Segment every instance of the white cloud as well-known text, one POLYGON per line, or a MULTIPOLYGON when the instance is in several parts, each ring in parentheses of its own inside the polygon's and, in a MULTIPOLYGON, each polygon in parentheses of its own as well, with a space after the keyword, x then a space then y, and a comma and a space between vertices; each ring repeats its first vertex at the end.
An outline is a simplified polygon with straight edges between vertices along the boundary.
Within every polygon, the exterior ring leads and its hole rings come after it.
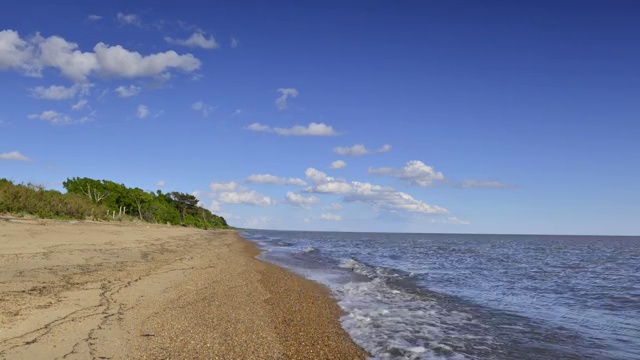
POLYGON ((53 68, 59 70, 62 75, 76 82, 85 82, 88 76, 95 73, 105 76, 121 77, 128 78, 154 76, 160 76, 170 70, 175 69, 190 73, 200 68, 201 62, 191 54, 178 55, 174 50, 144 56, 136 52, 128 50, 119 45, 110 46, 100 42, 93 48, 93 52, 83 52, 78 49, 78 45, 58 36, 43 37, 38 33, 27 39, 22 39, 16 31, 3 29, 0 33, 0 69, 12 69, 20 71, 29 76, 41 77, 44 68, 53 68))
POLYGON ((272 175, 268 174, 254 174, 256 175, 251 175, 245 179, 246 182, 251 183, 265 184, 286 185, 290 185, 303 186, 308 185, 303 180, 296 178, 285 178, 272 175))
POLYGON ((272 224, 273 220, 272 218, 264 216, 258 216, 260 217, 255 217, 249 218, 243 221, 243 227, 247 228, 251 228, 260 229, 268 227, 272 224))
POLYGON ((381 176, 386 175, 400 179, 409 182, 410 184, 422 187, 427 187, 432 185, 434 181, 440 180, 444 180, 443 174, 434 170, 431 166, 427 166, 422 161, 414 160, 406 163, 405 167, 401 169, 396 169, 385 167, 376 169, 371 167, 368 170, 368 174, 381 175, 381 176))
POLYGON ((368 154, 377 153, 382 153, 387 152, 391 150, 391 145, 386 144, 382 147, 376 151, 372 151, 368 149, 362 144, 357 144, 350 147, 337 147, 333 149, 334 152, 341 155, 350 156, 360 156, 368 154))
POLYGON ((384 153, 390 151, 392 147, 388 144, 384 144, 381 148, 376 151, 378 153, 384 153))
POLYGON ((5 160, 24 161, 31 161, 31 159, 29 158, 17 151, 10 151, 12 152, 4 153, 0 153, 0 160, 5 160))
POLYGON ((143 119, 149 116, 150 112, 147 106, 142 104, 137 107, 136 115, 139 119, 143 119))
POLYGON ((338 169, 343 168, 347 166, 346 162, 342 160, 337 160, 331 163, 331 168, 334 169, 338 169))
POLYGON ((214 49, 219 48, 219 46, 212 35, 207 38, 200 32, 194 32, 189 38, 185 39, 176 39, 169 37, 164 38, 167 43, 177 45, 189 47, 198 47, 206 49, 214 49))
POLYGON ((87 16, 87 20, 92 21, 97 21, 102 19, 103 17, 103 16, 92 14, 87 16))
POLYGON ((165 181, 163 180, 159 180, 156 184, 157 187, 164 187, 165 185, 165 181))
POLYGON ((340 215, 328 213, 324 213, 320 215, 320 217, 321 219, 331 221, 341 221, 342 219, 340 215))
POLYGON ((252 131, 274 133, 285 136, 334 136, 339 134, 331 127, 325 124, 312 122, 307 126, 296 125, 290 128, 280 128, 278 127, 274 128, 264 125, 258 123, 254 123, 245 128, 252 131))
POLYGON ((338 211, 343 209, 343 207, 341 204, 337 203, 334 203, 328 206, 323 208, 323 210, 334 211, 338 211))
POLYGON ((30 67, 32 66, 29 62, 33 55, 33 48, 26 40, 21 39, 17 31, 9 30, 0 31, 0 69, 9 69, 13 68, 22 70, 26 72, 30 72, 30 67))
POLYGON ((348 182, 342 179, 336 179, 328 176, 324 173, 313 168, 308 168, 305 173, 306 177, 315 184, 304 191, 310 193, 334 195, 343 195, 343 202, 356 202, 365 203, 371 206, 376 210, 395 212, 414 212, 428 214, 447 214, 449 210, 433 205, 429 205, 412 197, 408 194, 397 191, 392 188, 356 181, 348 182))
POLYGON ((369 152, 365 147, 365 146, 361 144, 357 144, 350 147, 338 147, 334 148, 334 152, 341 155, 355 156, 359 156, 364 155, 369 153, 369 152))
POLYGON ((67 87, 63 86, 52 85, 47 87, 40 86, 30 89, 32 96, 39 99, 56 100, 64 100, 74 98, 80 89, 80 87, 76 86, 67 87))
POLYGON ((304 197, 304 196, 288 191, 285 196, 286 202, 295 207, 307 208, 311 205, 320 202, 320 199, 314 196, 304 197))
POLYGON ((31 114, 27 116, 30 119, 37 119, 49 122, 52 124, 61 125, 74 123, 73 119, 67 115, 52 110, 48 110, 38 114, 31 114))
POLYGON ((514 186, 510 184, 503 183, 499 181, 493 180, 478 180, 468 179, 463 181, 462 181, 459 187, 464 188, 513 188, 514 186))
POLYGON ((431 222, 434 223, 450 224, 463 225, 467 225, 471 223, 468 221, 462 220, 456 217, 449 217, 445 219, 432 219, 431 222))
POLYGON ((234 204, 241 204, 259 206, 269 206, 277 204, 274 200, 267 196, 263 195, 253 190, 250 191, 234 192, 222 192, 218 194, 218 199, 221 203, 234 204))
POLYGON ((78 111, 84 109, 88 102, 86 99, 80 99, 76 104, 72 105, 72 110, 74 111, 78 111))
POLYGON ((120 86, 115 89, 115 91, 119 97, 130 97, 138 95, 141 91, 141 87, 133 85, 128 85, 130 86, 120 86))
POLYGON ((283 110, 287 108, 287 99, 290 97, 294 98, 298 96, 298 94, 299 94, 297 90, 293 88, 281 88, 276 90, 281 94, 275 101, 276 106, 279 110, 283 110))
POLYGON ((193 104, 192 103, 191 109, 196 111, 201 112, 204 117, 208 117, 209 115, 215 108, 212 106, 203 102, 204 101, 199 101, 193 104))
POLYGON ((178 69, 187 72, 191 72, 200 68, 201 62, 191 54, 180 55, 172 50, 147 56, 143 56, 136 52, 128 51, 119 45, 111 46, 99 42, 94 48, 95 54, 100 72, 108 75, 129 78, 161 75, 170 69, 178 69))
POLYGON ((216 201, 217 200, 212 200, 211 204, 208 208, 210 211, 215 212, 220 211, 221 207, 220 202, 216 201))
POLYGON ((209 187, 212 192, 227 191, 233 191, 240 188, 240 187, 236 182, 232 181, 230 182, 211 182, 209 186, 209 187))
POLYGON ((121 13, 119 12, 116 17, 116 21, 123 25, 132 25, 141 26, 141 20, 139 16, 135 14, 127 14, 121 13))
POLYGON ((240 42, 238 38, 233 36, 230 39, 230 47, 233 48, 237 48, 240 44, 240 42))

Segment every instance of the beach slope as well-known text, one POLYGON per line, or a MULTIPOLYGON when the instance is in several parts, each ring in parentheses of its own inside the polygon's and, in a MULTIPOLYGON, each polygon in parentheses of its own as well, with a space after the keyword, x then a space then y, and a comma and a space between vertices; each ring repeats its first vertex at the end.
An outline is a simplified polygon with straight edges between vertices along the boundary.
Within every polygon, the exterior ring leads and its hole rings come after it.
POLYGON ((294 275, 282 269, 255 259, 258 249, 232 231, 205 231, 196 229, 143 224, 105 223, 2 219, 0 223, 0 359, 117 359, 121 358, 300 359, 363 359, 367 354, 354 344, 339 324, 340 309, 322 286, 294 275))

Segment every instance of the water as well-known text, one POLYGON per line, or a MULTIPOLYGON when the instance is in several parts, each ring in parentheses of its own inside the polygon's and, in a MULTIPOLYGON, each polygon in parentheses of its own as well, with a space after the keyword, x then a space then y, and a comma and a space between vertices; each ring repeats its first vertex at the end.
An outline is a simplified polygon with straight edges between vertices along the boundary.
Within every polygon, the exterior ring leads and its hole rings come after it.
POLYGON ((265 250, 260 257, 330 287, 346 314, 341 320, 343 326, 355 341, 377 359, 640 359, 640 237, 407 234, 251 231, 242 234, 265 250))

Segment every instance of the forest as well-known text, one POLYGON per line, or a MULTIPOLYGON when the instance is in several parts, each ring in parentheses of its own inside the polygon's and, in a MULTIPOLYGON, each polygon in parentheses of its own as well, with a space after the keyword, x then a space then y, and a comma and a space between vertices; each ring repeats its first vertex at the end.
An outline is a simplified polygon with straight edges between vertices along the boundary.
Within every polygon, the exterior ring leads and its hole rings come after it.
POLYGON ((178 192, 146 191, 139 188, 131 188, 113 181, 74 177, 63 182, 65 193, 55 190, 49 190, 38 184, 17 184, 7 179, 0 179, 0 213, 6 213, 20 216, 29 215, 39 218, 114 221, 133 220, 153 223, 190 226, 206 229, 222 229, 230 227, 223 217, 215 215, 205 208, 198 206, 198 200, 194 195, 178 192))

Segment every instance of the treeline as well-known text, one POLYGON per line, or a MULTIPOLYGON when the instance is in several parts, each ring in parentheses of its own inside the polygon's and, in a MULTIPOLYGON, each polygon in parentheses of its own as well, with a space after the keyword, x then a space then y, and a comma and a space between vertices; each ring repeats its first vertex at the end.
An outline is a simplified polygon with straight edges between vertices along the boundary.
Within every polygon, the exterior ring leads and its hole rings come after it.
POLYGON ((6 179, 0 179, 0 212, 17 214, 24 213, 43 218, 114 220, 134 217, 142 221, 157 223, 191 226, 202 228, 229 228, 224 218, 213 214, 208 210, 198 206, 198 199, 190 194, 175 192, 163 193, 159 190, 155 192, 147 192, 139 188, 129 188, 124 185, 107 180, 98 180, 87 178, 71 178, 62 183, 67 193, 45 189, 41 186, 30 184, 16 184, 6 179))

